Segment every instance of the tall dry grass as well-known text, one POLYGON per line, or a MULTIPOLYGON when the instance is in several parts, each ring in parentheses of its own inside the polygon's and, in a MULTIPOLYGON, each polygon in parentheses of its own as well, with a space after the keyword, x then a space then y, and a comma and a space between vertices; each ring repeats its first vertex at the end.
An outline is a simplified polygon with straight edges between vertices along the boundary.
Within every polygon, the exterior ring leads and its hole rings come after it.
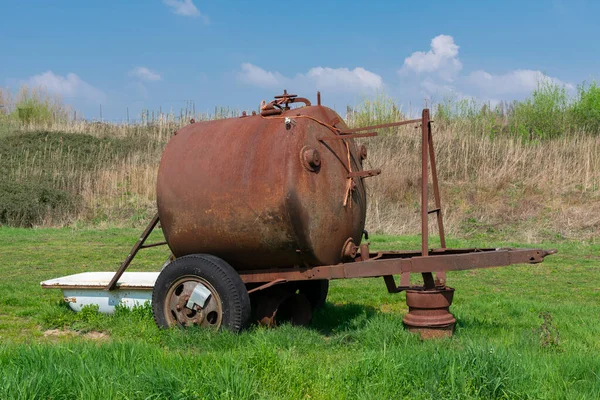
MULTIPOLYGON (((600 223, 600 138, 576 132, 541 141, 525 141, 520 137, 505 135, 490 135, 485 121, 465 118, 441 119, 433 124, 433 130, 446 231, 455 236, 488 234, 530 241, 551 237, 590 238, 598 235, 600 223)), ((34 225, 92 224, 97 225, 143 225, 155 210, 155 189, 156 173, 162 151, 174 131, 188 121, 160 114, 156 119, 137 124, 112 124, 70 120, 30 122, 11 129, 9 134, 0 134, 0 140, 44 132, 46 136, 30 139, 6 152, 0 152, 0 164, 5 178, 15 182, 36 182, 42 180, 51 186, 72 194, 78 201, 75 211, 60 214, 49 209, 34 225), (82 153, 77 135, 98 141, 82 153), (31 145, 31 141, 47 140, 48 136, 54 138, 46 144, 31 145)), ((420 133, 413 126, 383 131, 380 136, 366 140, 369 151, 366 167, 383 169, 382 175, 369 179, 367 230, 374 232, 396 234, 414 234, 420 231, 419 207, 420 195, 420 133)), ((366 103, 362 113, 348 114, 349 124, 356 125, 380 122, 404 117, 398 106, 388 100, 384 103, 366 103)), ((215 118, 208 115, 196 115, 197 120, 215 118)), ((229 110, 216 117, 232 116, 229 110)), ((433 217, 430 229, 435 232, 433 217)))
MULTIPOLYGON (((536 143, 526 143, 516 138, 463 134, 464 127, 459 123, 438 129, 433 123, 433 134, 442 198, 442 209, 447 230, 450 234, 461 235, 476 233, 498 234, 530 241, 550 236, 588 238, 598 234, 600 226, 600 138, 583 135, 563 137, 536 143)), ((420 227, 419 210, 421 175, 420 131, 407 127, 390 134, 369 140, 369 152, 368 166, 382 168, 382 175, 369 180, 368 220, 370 229, 379 232, 403 234, 419 232, 420 227)), ((435 232, 433 223, 430 228, 435 232)))

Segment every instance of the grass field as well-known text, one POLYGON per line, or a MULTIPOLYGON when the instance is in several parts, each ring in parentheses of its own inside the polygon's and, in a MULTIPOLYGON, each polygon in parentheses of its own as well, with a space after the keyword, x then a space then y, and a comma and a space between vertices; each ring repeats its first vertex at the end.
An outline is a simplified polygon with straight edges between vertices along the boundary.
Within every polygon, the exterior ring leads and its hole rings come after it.
MULTIPOLYGON (((326 306, 316 314, 310 327, 303 328, 288 326, 272 329, 253 327, 239 335, 227 333, 212 334, 200 331, 160 331, 155 327, 149 308, 119 310, 115 316, 104 316, 90 310, 75 315, 61 301, 60 290, 41 290, 39 281, 82 271, 115 270, 139 232, 132 229, 34 229, 0 228, 0 393, 0 398, 165 399, 202 398, 338 399, 349 398, 600 398, 600 243, 563 242, 537 244, 560 251, 542 264, 450 273, 449 284, 457 289, 452 310, 458 320, 454 338, 423 342, 402 327, 402 317, 406 310, 404 294, 388 295, 381 279, 333 281, 326 306)), ((376 236, 371 243, 379 249, 418 248, 419 237, 376 236)), ((134 270, 156 270, 168 255, 160 248, 142 252, 134 270)), ((451 246, 520 245, 474 239, 448 241, 451 246)))

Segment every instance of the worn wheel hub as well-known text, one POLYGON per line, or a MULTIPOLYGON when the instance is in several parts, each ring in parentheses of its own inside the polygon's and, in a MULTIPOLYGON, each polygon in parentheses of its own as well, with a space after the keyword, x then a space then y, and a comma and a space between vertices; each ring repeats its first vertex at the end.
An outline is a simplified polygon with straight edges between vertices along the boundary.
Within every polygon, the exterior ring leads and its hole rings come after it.
POLYGON ((205 280, 199 277, 191 277, 187 276, 180 279, 172 285, 167 294, 167 300, 165 303, 165 315, 170 325, 178 325, 183 327, 198 326, 214 329, 218 329, 222 321, 222 306, 220 297, 212 285, 205 280))

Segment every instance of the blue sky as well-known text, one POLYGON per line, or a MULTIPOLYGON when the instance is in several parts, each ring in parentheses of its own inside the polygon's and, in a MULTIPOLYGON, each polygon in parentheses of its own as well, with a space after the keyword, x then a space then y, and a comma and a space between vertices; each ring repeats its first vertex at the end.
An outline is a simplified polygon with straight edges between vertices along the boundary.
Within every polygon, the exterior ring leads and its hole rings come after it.
POLYGON ((424 99, 439 101, 449 94, 492 102, 524 98, 540 80, 548 79, 574 90, 581 81, 600 80, 600 2, 596 1, 403 1, 310 1, 264 2, 184 0, 70 1, 2 1, 0 5, 0 85, 16 91, 22 83, 45 87, 91 119, 98 118, 100 103, 106 120, 123 120, 128 106, 132 119, 143 108, 179 111, 191 99, 198 111, 211 111, 216 106, 227 106, 238 109, 256 109, 261 100, 267 100, 284 89, 314 100, 316 90, 321 90, 324 103, 340 110, 382 90, 408 109, 422 107, 424 99))

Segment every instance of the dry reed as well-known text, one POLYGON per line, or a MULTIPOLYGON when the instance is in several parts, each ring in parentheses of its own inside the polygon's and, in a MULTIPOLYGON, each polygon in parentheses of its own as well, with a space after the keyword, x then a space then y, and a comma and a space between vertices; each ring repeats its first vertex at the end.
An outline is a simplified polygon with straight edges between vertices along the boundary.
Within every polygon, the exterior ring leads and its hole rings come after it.
MULTIPOLYGON (((597 235, 600 224, 600 139, 585 135, 577 136, 571 135, 538 143, 528 143, 509 137, 491 138, 485 135, 463 134, 464 128, 459 122, 438 127, 434 123, 434 136, 446 228, 451 235, 462 236, 479 233, 498 234, 520 240, 536 240, 551 236, 587 238, 597 235)), ((117 225, 143 225, 154 208, 156 173, 163 147, 180 123, 166 119, 149 125, 103 124, 78 121, 41 126, 29 125, 24 130, 83 133, 98 137, 128 138, 138 142, 134 151, 122 157, 115 157, 111 148, 99 149, 92 168, 82 168, 72 149, 61 145, 44 147, 34 153, 16 154, 6 174, 12 181, 26 181, 48 174, 52 177, 52 185, 78 195, 82 201, 77 214, 57 221, 50 217, 44 219, 44 225, 72 224, 76 222, 117 225)), ((368 140, 369 153, 366 168, 382 168, 383 172, 379 177, 369 178, 368 229, 374 232, 396 234, 413 234, 419 232, 420 138, 419 132, 410 126, 368 140)))

